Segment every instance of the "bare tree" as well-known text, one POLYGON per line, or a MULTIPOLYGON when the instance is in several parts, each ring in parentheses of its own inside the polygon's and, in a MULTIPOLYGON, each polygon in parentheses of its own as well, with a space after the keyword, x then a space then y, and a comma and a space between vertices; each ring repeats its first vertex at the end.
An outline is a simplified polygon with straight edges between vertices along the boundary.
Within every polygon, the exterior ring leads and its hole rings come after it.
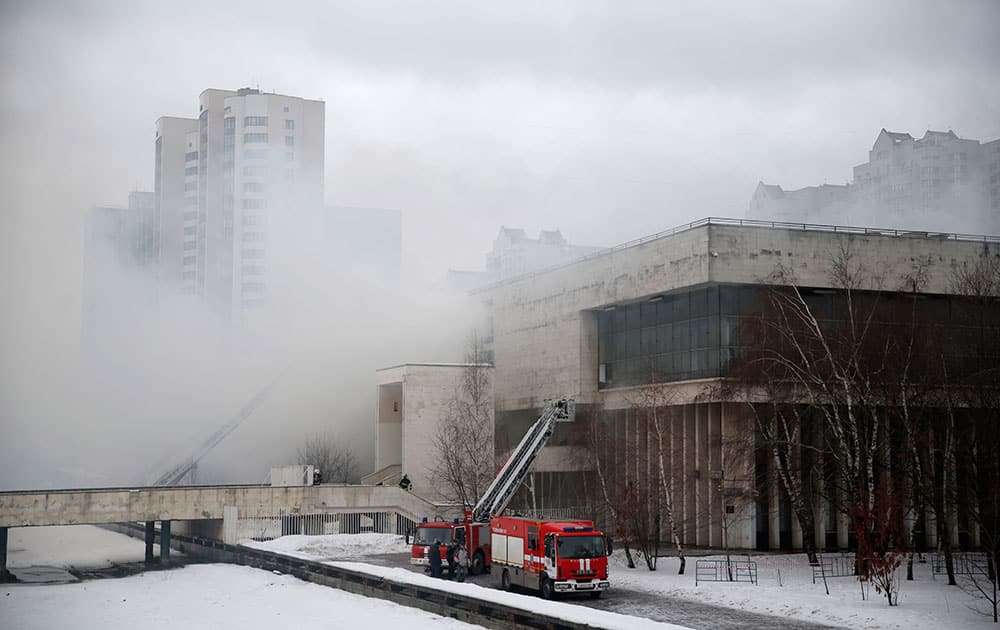
POLYGON ((488 356, 479 336, 474 333, 469 337, 462 375, 432 438, 432 447, 435 459, 430 471, 432 476, 438 483, 438 489, 445 499, 459 503, 468 508, 473 507, 492 481, 496 472, 494 437, 491 366, 487 361, 488 356))
POLYGON ((334 483, 351 483, 357 480, 357 460, 356 455, 352 448, 346 445, 331 435, 314 435, 307 438, 297 452, 297 459, 300 464, 315 466, 321 473, 323 480, 334 483))

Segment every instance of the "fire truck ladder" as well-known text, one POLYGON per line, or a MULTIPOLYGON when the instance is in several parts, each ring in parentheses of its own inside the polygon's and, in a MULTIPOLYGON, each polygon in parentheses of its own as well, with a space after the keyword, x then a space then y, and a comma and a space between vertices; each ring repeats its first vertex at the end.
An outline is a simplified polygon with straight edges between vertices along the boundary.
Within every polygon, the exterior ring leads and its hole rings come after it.
POLYGON ((538 454, 548 441, 553 431, 556 422, 573 422, 575 411, 575 403, 573 399, 545 400, 543 412, 513 451, 489 487, 474 508, 472 515, 473 522, 488 522, 490 517, 502 513, 527 474, 538 454))
POLYGON ((254 412, 259 405, 267 399, 275 385, 283 375, 284 371, 269 384, 255 395, 204 442, 199 447, 193 455, 171 470, 163 474, 151 484, 155 486, 167 486, 178 485, 184 478, 195 470, 200 460, 237 428, 254 412))

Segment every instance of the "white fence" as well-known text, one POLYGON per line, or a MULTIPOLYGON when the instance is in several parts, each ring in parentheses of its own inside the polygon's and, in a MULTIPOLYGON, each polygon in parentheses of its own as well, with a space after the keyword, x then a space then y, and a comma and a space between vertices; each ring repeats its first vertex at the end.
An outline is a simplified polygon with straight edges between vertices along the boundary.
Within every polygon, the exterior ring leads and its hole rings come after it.
POLYGON ((413 528, 415 524, 411 519, 396 512, 379 511, 371 512, 347 512, 303 514, 280 510, 276 512, 241 512, 235 515, 235 529, 229 529, 228 535, 236 538, 227 542, 265 541, 288 535, 318 535, 341 534, 378 533, 403 534, 413 528))

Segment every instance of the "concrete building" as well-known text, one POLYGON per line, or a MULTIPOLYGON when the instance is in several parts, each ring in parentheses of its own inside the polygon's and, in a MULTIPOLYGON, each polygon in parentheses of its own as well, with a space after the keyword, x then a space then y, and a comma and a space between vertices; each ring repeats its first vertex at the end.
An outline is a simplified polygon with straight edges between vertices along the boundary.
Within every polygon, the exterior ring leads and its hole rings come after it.
POLYGON ((434 501, 442 499, 441 480, 435 477, 434 470, 438 454, 434 445, 434 437, 440 423, 445 419, 454 399, 464 397, 461 386, 464 371, 472 367, 493 371, 491 366, 458 363, 454 364, 407 364, 378 370, 376 374, 377 395, 375 472, 365 477, 362 483, 397 483, 401 474, 405 473, 413 484, 412 491, 423 498, 434 501))
MULTIPOLYGON (((911 271, 915 260, 927 260, 925 290, 928 295, 948 294, 952 269, 987 252, 996 255, 1000 239, 940 237, 804 225, 796 229, 711 218, 636 244, 611 249, 575 263, 512 278, 478 290, 475 295, 491 306, 497 451, 500 456, 515 444, 538 414, 546 398, 575 397, 578 418, 602 416, 620 428, 614 433, 629 443, 622 456, 639 467, 650 461, 648 435, 635 411, 661 405, 669 415, 668 461, 682 541, 687 545, 721 545, 725 514, 739 516, 736 522, 726 523, 730 545, 740 547, 799 547, 804 535, 789 514, 786 500, 774 481, 760 489, 768 464, 751 454, 731 452, 726 445, 743 442, 753 433, 745 403, 725 397, 719 387, 740 347, 741 322, 753 315, 761 283, 780 264, 793 268, 802 286, 830 295, 830 252, 847 245, 856 256, 891 279, 911 271), (651 383, 657 385, 658 402, 648 398, 651 383)), ((543 475, 535 478, 535 487, 547 488, 546 508, 581 507, 586 496, 598 492, 591 472, 593 458, 583 451, 586 440, 573 426, 559 425, 550 444, 564 451, 561 457, 550 457, 543 475)), ((820 545, 847 546, 848 525, 827 506, 821 506, 815 536, 820 545)), ((531 499, 522 493, 521 506, 531 499)))
POLYGON ((869 152, 868 161, 853 168, 853 180, 846 186, 821 185, 786 192, 779 186, 759 183, 751 200, 747 216, 751 219, 777 221, 875 225, 880 227, 915 230, 996 234, 1000 233, 1000 141, 985 142, 958 137, 953 131, 927 131, 921 139, 906 133, 892 132, 882 128, 869 152))
POLYGON ((129 194, 128 208, 108 207, 95 207, 90 210, 85 224, 82 332, 86 347, 93 346, 97 349, 107 337, 120 335, 136 324, 136 319, 144 317, 157 300, 155 278, 157 254, 157 226, 154 193, 137 191, 129 194))
POLYGON ((160 218, 162 281, 167 288, 200 295, 225 319, 235 322, 244 321, 248 312, 263 307, 279 287, 282 271, 289 267, 282 254, 293 249, 296 230, 323 206, 325 107, 322 102, 244 88, 236 91, 209 89, 201 93, 198 119, 162 117, 157 123, 156 150, 156 188, 160 218))

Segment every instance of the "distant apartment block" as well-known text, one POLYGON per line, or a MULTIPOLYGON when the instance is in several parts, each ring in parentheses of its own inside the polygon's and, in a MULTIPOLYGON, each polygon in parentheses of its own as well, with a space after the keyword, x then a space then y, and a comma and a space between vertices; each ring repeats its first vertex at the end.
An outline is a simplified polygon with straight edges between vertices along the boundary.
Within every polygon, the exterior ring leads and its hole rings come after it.
POLYGON ((932 231, 1000 234, 1000 139, 986 142, 958 137, 953 131, 928 131, 919 140, 906 133, 892 132, 882 129, 869 153, 868 161, 853 168, 853 180, 847 185, 822 185, 790 190, 760 182, 750 202, 748 217, 755 219, 811 223, 850 223, 884 227, 932 231))
POLYGON ((157 255, 157 225, 154 193, 149 192, 134 192, 129 195, 128 208, 112 207, 95 207, 90 209, 85 222, 82 309, 82 333, 85 340, 97 340, 107 333, 118 334, 141 318, 145 309, 156 303, 155 274, 157 255))
POLYGON ((282 264, 281 253, 294 247, 281 239, 289 236, 282 227, 323 207, 325 104, 319 101, 243 88, 236 91, 209 89, 201 93, 198 118, 163 117, 157 121, 155 191, 159 215, 161 284, 167 289, 198 295, 232 322, 242 321, 248 311, 263 307, 272 296, 282 264))
POLYGON ((559 230, 541 230, 537 238, 528 237, 524 229, 502 227, 494 242, 491 251, 486 254, 486 271, 448 270, 447 282, 452 288, 467 291, 492 283, 515 277, 527 273, 566 263, 603 249, 602 247, 570 244, 563 236, 559 230))

